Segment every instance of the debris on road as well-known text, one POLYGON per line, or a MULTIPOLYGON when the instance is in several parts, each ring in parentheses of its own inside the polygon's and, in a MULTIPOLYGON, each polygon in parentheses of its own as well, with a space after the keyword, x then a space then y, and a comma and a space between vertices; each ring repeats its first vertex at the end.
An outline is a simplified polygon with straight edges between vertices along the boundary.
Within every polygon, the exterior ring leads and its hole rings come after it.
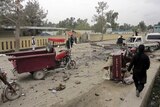
POLYGON ((79 81, 75 81, 75 84, 81 84, 81 82, 79 81))

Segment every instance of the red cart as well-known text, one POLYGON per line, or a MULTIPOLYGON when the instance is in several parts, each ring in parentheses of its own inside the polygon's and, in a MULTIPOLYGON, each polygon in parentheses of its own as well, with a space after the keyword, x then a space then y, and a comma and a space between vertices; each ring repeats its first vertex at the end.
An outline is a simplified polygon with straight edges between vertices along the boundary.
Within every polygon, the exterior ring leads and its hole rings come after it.
MULTIPOLYGON (((20 75, 20 73, 24 73, 28 72, 32 74, 35 79, 43 79, 45 76, 45 71, 46 71, 50 69, 54 69, 58 68, 63 67, 65 68, 67 65, 67 68, 75 68, 75 61, 69 60, 70 59, 70 55, 69 51, 62 51, 60 54, 56 55, 56 53, 53 47, 49 46, 50 50, 48 51, 47 49, 45 50, 26 51, 21 52, 17 52, 6 54, 13 57, 8 59, 10 61, 11 61, 14 67, 14 70, 18 72, 20 75), (63 61, 63 66, 62 64, 63 61)), ((55 43, 56 42, 65 42, 63 41, 65 40, 61 41, 63 39, 53 39, 55 43)))

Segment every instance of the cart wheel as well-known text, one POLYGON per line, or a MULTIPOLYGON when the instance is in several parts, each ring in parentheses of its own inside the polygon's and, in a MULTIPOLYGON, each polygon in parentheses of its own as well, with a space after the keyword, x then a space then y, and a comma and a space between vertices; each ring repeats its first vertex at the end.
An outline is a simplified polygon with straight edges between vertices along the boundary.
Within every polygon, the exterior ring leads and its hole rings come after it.
POLYGON ((13 90, 9 87, 7 86, 4 90, 5 97, 9 100, 14 100, 20 97, 22 93, 22 89, 19 84, 15 83, 17 82, 12 82, 11 85, 12 86, 14 90, 13 90), (15 91, 15 92, 14 93, 14 91, 15 91))
POLYGON ((68 64, 68 69, 75 69, 76 67, 76 62, 73 60, 72 59, 69 65, 68 64))
POLYGON ((45 76, 45 72, 43 71, 36 71, 38 72, 34 72, 33 75, 34 79, 39 80, 44 78, 45 76))

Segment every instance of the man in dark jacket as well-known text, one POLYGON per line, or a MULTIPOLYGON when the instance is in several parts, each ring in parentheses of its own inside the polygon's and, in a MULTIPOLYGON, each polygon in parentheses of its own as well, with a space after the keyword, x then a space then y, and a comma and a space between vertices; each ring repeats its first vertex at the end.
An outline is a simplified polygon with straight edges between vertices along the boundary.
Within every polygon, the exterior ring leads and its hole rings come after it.
POLYGON ((117 39, 117 45, 118 45, 122 46, 123 44, 124 39, 125 40, 122 35, 117 39))
POLYGON ((71 42, 69 37, 68 40, 66 42, 66 47, 67 49, 71 49, 71 42))
POLYGON ((149 69, 150 65, 150 60, 148 56, 144 53, 144 49, 145 49, 144 45, 139 45, 138 50, 138 51, 132 59, 132 60, 128 68, 128 70, 129 72, 132 68, 133 66, 133 78, 136 89, 136 95, 138 98, 140 93, 143 89, 144 87, 144 83, 145 84, 147 79, 147 75, 146 71, 149 69))

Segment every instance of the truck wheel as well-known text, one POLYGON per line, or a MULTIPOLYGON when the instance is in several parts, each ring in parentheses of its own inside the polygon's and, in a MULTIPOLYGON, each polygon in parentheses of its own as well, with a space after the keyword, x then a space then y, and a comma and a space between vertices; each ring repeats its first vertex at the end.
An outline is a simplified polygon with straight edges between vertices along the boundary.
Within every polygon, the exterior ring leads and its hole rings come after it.
POLYGON ((34 72, 33 74, 33 78, 37 80, 43 79, 45 76, 45 71, 41 70, 41 71, 34 72))
POLYGON ((153 47, 151 47, 149 48, 150 52, 152 52, 156 49, 153 47))

